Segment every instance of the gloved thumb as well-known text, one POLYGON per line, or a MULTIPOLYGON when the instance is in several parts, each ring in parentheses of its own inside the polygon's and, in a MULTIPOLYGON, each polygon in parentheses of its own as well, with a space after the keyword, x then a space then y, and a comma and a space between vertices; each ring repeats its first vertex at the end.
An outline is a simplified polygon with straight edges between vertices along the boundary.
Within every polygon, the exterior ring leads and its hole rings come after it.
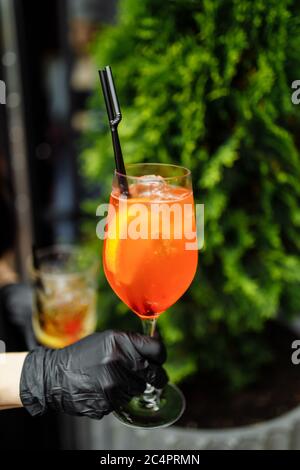
POLYGON ((145 358, 155 363, 159 364, 163 364, 166 359, 166 350, 163 343, 159 339, 143 335, 136 333, 129 333, 129 337, 136 350, 145 358))
POLYGON ((146 381, 155 387, 155 388, 160 389, 164 388, 165 386, 168 382, 168 376, 165 370, 165 369, 160 366, 156 365, 150 365, 148 369, 146 379, 146 381))

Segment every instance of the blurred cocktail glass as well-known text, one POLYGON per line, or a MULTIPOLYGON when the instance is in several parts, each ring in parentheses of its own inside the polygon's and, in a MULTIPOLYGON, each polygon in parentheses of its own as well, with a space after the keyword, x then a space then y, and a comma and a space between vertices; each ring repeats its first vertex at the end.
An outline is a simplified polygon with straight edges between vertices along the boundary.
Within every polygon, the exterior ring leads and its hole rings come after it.
POLYGON ((93 257, 80 247, 69 245, 63 245, 37 250, 35 254, 37 267, 31 266, 31 273, 34 289, 33 325, 35 335, 40 344, 53 348, 62 348, 94 332, 96 325, 96 283, 97 265, 93 257))

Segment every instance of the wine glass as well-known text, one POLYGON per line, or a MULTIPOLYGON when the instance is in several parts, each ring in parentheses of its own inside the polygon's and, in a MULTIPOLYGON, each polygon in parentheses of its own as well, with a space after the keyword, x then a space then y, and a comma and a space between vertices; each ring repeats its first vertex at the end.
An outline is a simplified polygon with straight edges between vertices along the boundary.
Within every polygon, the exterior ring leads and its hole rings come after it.
MULTIPOLYGON (((126 175, 115 172, 110 200, 103 251, 103 262, 105 275, 111 287, 118 296, 142 321, 144 334, 154 336, 157 318, 177 301, 189 287, 196 272, 198 256, 194 205, 191 178, 191 172, 187 169, 176 165, 144 163, 128 165, 126 175), (129 195, 123 193, 120 181, 124 184, 126 178, 129 195)), ((130 426, 144 428, 155 428, 167 426, 175 422, 182 414, 185 408, 185 400, 183 395, 175 385, 168 383, 164 389, 158 390, 148 383, 144 393, 118 409, 115 414, 122 422, 130 426)))

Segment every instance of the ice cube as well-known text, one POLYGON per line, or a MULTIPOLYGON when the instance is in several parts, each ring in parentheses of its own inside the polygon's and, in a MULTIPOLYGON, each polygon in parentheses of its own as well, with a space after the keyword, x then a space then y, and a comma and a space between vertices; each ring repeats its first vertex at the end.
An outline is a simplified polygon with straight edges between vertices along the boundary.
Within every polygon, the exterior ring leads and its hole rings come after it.
POLYGON ((133 191, 134 193, 133 195, 137 197, 143 197, 156 198, 160 196, 164 192, 166 188, 166 183, 163 177, 156 175, 146 175, 139 178, 138 184, 134 185, 133 191))
POLYGON ((142 175, 139 179, 140 182, 146 184, 165 184, 165 181, 163 177, 159 175, 144 175, 143 177, 142 175))

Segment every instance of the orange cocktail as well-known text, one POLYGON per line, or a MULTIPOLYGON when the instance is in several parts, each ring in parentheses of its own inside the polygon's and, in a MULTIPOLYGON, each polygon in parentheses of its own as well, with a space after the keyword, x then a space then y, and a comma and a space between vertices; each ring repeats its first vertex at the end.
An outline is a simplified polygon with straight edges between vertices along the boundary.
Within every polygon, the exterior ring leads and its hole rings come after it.
MULTIPOLYGON (((114 292, 142 319, 144 333, 153 336, 157 317, 176 302, 188 288, 196 272, 198 253, 197 247, 194 203, 190 170, 174 165, 154 164, 136 164, 127 167, 127 174, 115 173, 107 220, 103 254, 104 272, 114 292)), ((125 424, 136 427, 149 428, 163 427, 174 423, 181 415, 185 407, 184 397, 175 385, 168 383, 162 390, 158 390, 148 383, 143 395, 134 398, 127 404, 115 411, 115 415, 125 424)))
POLYGON ((129 186, 131 197, 127 200, 121 197, 118 191, 112 192, 110 200, 111 207, 108 218, 108 226, 103 258, 106 277, 116 294, 138 315, 142 318, 154 318, 174 304, 188 288, 194 276, 197 265, 197 249, 186 249, 196 242, 193 202, 193 194, 191 189, 164 184, 162 192, 158 190, 145 197, 145 183, 135 183, 129 186))

